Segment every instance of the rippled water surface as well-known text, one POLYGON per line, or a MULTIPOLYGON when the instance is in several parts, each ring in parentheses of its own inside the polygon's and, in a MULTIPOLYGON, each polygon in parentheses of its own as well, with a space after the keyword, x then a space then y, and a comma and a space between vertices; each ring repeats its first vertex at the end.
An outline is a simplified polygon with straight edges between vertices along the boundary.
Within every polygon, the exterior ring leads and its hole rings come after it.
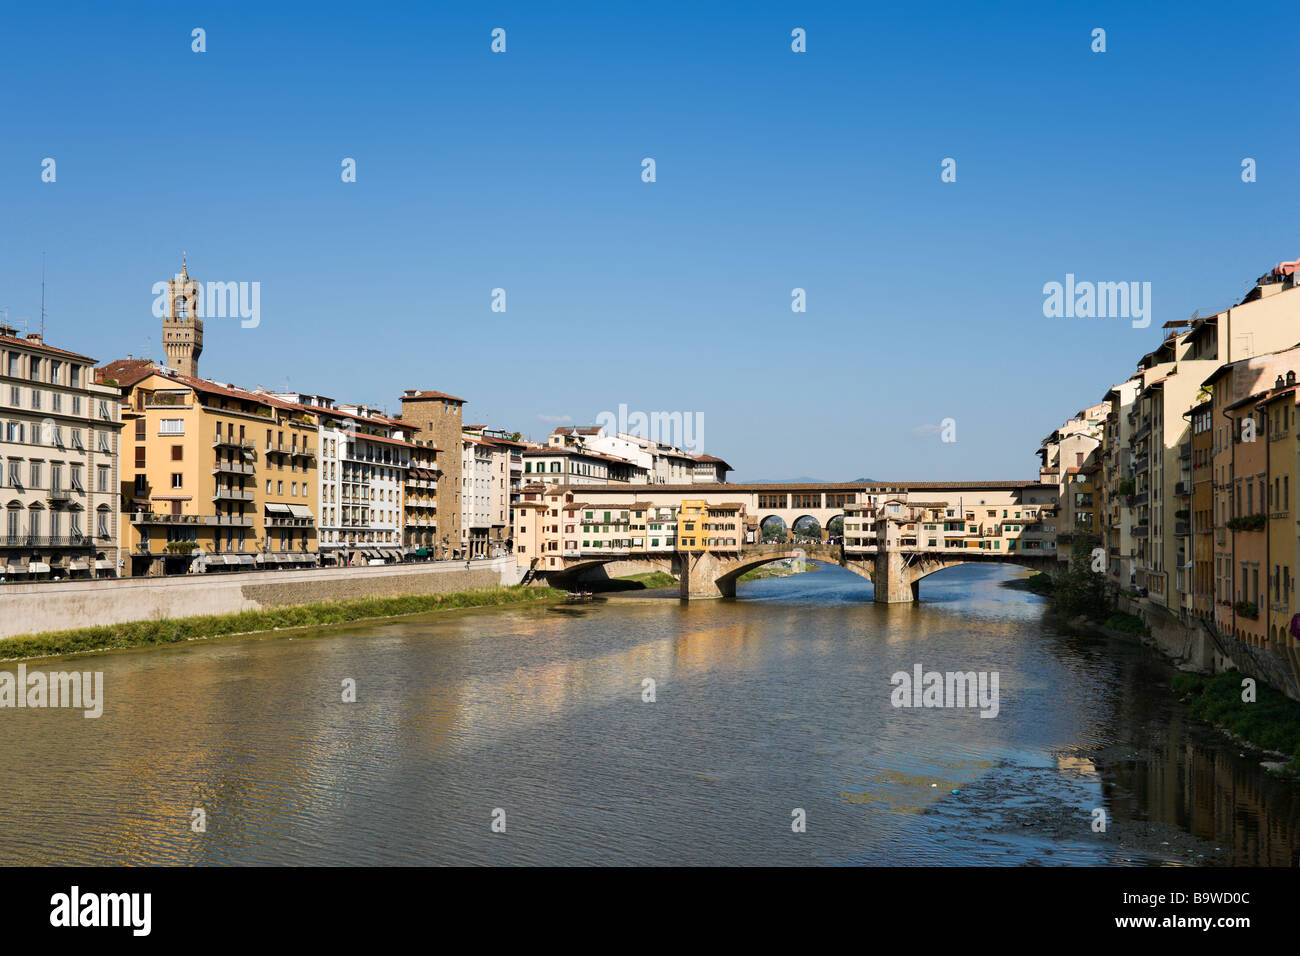
POLYGON ((1189 721, 1168 687, 1171 669, 1143 648, 1058 634, 1044 619, 1041 600, 1014 586, 1017 569, 981 566, 952 569, 925 580, 919 605, 875 607, 868 583, 839 568, 742 584, 737 601, 625 603, 479 610, 239 641, 197 644, 27 665, 32 669, 92 668, 104 671, 106 710, 94 721, 72 711, 0 710, 0 863, 400 864, 453 863, 1102 864, 1106 863, 1295 864, 1297 856, 1295 787, 1268 777, 1253 756, 1189 721), (928 671, 997 671, 1001 711, 991 720, 972 709, 895 709, 889 676, 920 663, 928 671), (193 808, 206 812, 206 833, 191 832, 193 808), (345 678, 356 680, 358 702, 341 701, 345 678), (793 809, 806 813, 806 833, 791 832, 793 809), (645 679, 655 680, 656 702, 642 702, 645 679), (1095 808, 1106 811, 1105 833, 1092 829, 1095 808), (504 811, 505 833, 490 829, 496 809, 504 811))

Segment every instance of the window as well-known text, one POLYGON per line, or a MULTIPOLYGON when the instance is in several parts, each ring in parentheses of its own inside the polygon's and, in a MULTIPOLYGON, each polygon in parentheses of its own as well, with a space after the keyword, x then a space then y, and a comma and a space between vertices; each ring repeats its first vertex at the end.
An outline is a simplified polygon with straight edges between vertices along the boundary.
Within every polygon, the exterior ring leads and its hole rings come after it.
POLYGON ((135 450, 135 468, 146 468, 146 449, 143 447, 137 447, 135 450))
POLYGON ((174 489, 179 489, 183 487, 183 473, 172 473, 171 478, 171 487, 174 489))
POLYGON ((159 435, 184 435, 184 419, 160 419, 159 435))
POLYGON ((171 445, 171 461, 179 461, 183 460, 183 445, 171 445))
POLYGON ((97 491, 104 493, 109 492, 110 468, 105 466, 100 466, 97 468, 96 485, 97 491))

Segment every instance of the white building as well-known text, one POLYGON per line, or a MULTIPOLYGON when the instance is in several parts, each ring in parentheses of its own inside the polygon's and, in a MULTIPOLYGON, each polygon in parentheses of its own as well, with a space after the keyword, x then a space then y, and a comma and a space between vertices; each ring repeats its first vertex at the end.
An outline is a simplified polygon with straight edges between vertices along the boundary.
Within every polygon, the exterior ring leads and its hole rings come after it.
POLYGON ((412 454, 411 427, 362 405, 338 404, 328 397, 295 393, 263 392, 285 401, 297 404, 317 414, 319 454, 317 526, 322 565, 362 565, 377 561, 394 562, 402 560, 405 534, 405 493, 412 454))

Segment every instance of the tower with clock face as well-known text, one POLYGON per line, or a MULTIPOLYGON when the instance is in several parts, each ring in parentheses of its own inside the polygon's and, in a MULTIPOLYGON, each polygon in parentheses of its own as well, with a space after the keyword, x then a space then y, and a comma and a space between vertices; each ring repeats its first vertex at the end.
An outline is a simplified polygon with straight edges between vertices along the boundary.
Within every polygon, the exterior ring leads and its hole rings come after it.
POLYGON ((168 311, 163 320, 162 337, 167 365, 182 374, 191 377, 198 377, 198 360, 203 350, 203 323, 199 315, 201 308, 201 292, 199 284, 188 276, 187 261, 183 255, 182 271, 169 281, 168 311))

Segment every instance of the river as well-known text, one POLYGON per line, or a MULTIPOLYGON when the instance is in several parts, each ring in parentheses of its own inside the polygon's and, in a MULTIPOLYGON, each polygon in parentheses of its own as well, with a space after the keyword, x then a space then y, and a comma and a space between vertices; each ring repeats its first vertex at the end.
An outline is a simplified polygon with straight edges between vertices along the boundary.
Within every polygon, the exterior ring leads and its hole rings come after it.
POLYGON ((1023 572, 999 566, 963 566, 924 580, 918 605, 875 606, 867 582, 839 568, 743 583, 736 601, 649 600, 453 612, 326 629, 28 663, 28 670, 95 669, 104 672, 104 713, 92 720, 73 710, 0 709, 0 864, 1250 864, 1295 865, 1299 851, 1297 787, 1266 774, 1255 756, 1190 720, 1169 687, 1173 669, 1145 647, 1062 634, 1045 620, 1043 600, 1016 586, 1023 572), (925 670, 998 673, 997 717, 969 708, 894 707, 891 674, 925 670), (343 701, 344 680, 356 681, 356 702, 343 701))

